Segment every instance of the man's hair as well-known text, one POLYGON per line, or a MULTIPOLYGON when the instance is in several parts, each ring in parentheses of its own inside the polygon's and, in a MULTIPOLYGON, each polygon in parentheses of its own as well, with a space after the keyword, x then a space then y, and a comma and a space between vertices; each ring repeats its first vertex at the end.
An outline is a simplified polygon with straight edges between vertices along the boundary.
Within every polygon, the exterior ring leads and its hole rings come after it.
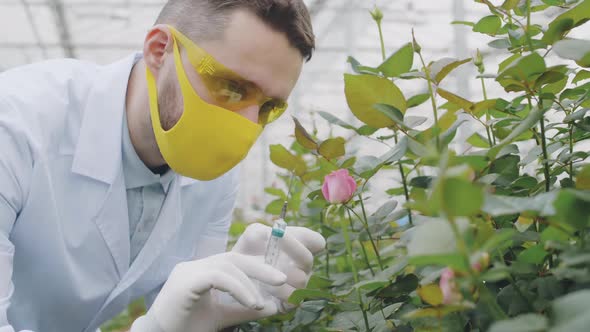
POLYGON ((228 22, 231 12, 238 9, 245 9, 255 14, 264 22, 277 31, 285 33, 291 45, 299 50, 302 56, 307 60, 311 58, 315 45, 315 39, 308 10, 302 0, 169 0, 163 8, 155 24, 171 24, 194 40, 216 40, 222 37, 228 22))

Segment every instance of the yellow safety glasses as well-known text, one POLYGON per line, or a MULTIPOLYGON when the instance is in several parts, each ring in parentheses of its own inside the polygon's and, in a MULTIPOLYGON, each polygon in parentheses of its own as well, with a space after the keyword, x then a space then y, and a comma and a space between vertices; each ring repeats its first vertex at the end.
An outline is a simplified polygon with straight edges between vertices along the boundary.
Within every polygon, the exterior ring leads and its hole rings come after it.
POLYGON ((264 126, 274 121, 284 113, 287 107, 287 103, 282 100, 265 96, 257 85, 243 78, 217 61, 209 54, 173 27, 169 26, 173 36, 186 50, 187 55, 190 62, 200 76, 210 95, 215 101, 216 105, 232 111, 237 111, 257 104, 260 108, 258 116, 258 121, 260 125, 264 126))

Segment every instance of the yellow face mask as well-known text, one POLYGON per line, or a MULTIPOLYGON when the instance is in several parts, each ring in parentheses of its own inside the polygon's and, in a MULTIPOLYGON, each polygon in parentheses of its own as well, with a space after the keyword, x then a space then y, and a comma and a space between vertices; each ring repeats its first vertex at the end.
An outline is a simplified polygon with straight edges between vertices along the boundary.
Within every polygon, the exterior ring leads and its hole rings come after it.
POLYGON ((161 127, 156 80, 150 70, 146 68, 146 72, 152 124, 158 146, 165 161, 178 174, 200 180, 211 180, 221 176, 243 160, 262 131, 263 126, 273 121, 281 115, 287 106, 285 102, 264 96, 258 87, 225 67, 173 27, 169 27, 172 32, 174 41, 174 58, 176 71, 183 99, 183 112, 177 123, 169 130, 165 130, 161 127), (216 105, 205 102, 196 92, 189 81, 182 63, 178 42, 185 48, 188 58, 204 83, 210 95, 215 101, 216 105), (253 105, 260 105, 259 123, 257 124, 234 112, 253 105))

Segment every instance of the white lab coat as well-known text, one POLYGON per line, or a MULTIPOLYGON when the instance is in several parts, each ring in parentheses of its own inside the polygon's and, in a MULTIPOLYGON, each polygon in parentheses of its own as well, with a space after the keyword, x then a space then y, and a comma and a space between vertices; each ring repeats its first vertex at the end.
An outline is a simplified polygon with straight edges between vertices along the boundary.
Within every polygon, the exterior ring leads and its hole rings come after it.
POLYGON ((237 168, 213 181, 203 182, 175 176, 152 234, 131 266, 126 190, 122 170, 122 125, 126 91, 130 70, 140 55, 136 54, 111 65, 101 66, 75 60, 50 61, 18 68, 0 74, 0 332, 28 330, 38 332, 66 332, 95 331, 100 325, 120 312, 134 299, 146 295, 148 304, 152 301, 176 263, 225 251, 228 230, 237 190, 237 168))

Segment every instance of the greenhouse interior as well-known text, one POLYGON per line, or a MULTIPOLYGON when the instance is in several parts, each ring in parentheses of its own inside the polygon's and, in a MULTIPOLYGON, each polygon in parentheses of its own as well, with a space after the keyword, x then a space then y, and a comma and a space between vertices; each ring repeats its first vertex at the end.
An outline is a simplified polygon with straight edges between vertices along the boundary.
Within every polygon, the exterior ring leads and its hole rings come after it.
POLYGON ((587 331, 590 324, 590 27, 590 0, 0 0, 0 331, 204 332, 223 331, 429 331, 554 332, 587 331))

